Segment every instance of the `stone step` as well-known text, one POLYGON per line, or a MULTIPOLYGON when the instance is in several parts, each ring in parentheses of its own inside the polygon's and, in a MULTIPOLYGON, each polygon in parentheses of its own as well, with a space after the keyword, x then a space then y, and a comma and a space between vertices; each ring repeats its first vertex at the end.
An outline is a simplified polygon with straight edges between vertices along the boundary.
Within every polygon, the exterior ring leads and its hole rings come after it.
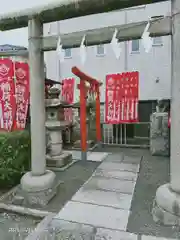
POLYGON ((95 205, 69 201, 64 207, 55 217, 56 218, 68 221, 76 222, 84 224, 88 224, 97 227, 97 226, 101 227, 114 229, 121 230, 126 230, 127 222, 128 222, 129 212, 128 210, 117 209, 110 207, 99 206, 95 205))
POLYGON ((99 167, 99 168, 108 171, 106 170, 111 170, 126 171, 138 173, 139 171, 139 164, 124 163, 120 162, 119 163, 115 162, 117 163, 113 162, 106 162, 106 161, 102 163, 99 167))
POLYGON ((118 192, 126 194, 128 194, 132 195, 134 191, 135 186, 135 182, 122 180, 116 179, 111 179, 100 177, 93 177, 82 187, 86 190, 90 189, 95 190, 100 190, 111 191, 118 192))
POLYGON ((77 201, 85 203, 89 203, 99 205, 106 206, 123 209, 128 210, 130 209, 131 205, 132 196, 127 194, 123 194, 121 193, 98 190, 94 190, 88 189, 90 190, 84 190, 86 189, 82 188, 75 194, 71 200, 73 201, 77 201))
POLYGON ((93 174, 93 176, 109 178, 113 178, 122 180, 126 180, 135 182, 136 181, 138 176, 137 173, 133 172, 124 171, 114 170, 106 170, 102 169, 99 167, 93 174))

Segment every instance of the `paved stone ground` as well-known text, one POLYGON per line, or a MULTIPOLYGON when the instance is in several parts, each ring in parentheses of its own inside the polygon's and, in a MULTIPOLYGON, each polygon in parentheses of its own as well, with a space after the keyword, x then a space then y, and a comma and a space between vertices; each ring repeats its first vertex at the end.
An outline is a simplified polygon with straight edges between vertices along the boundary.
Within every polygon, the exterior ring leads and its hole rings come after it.
POLYGON ((59 213, 55 218, 59 219, 92 225, 95 227, 100 227, 113 229, 120 230, 126 230, 129 214, 129 210, 131 205, 131 201, 135 185, 135 181, 128 180, 124 179, 123 173, 129 172, 135 174, 132 176, 136 179, 139 168, 139 164, 132 164, 128 162, 129 158, 123 158, 122 154, 118 156, 118 159, 110 155, 106 159, 97 169, 93 175, 86 183, 73 197, 65 206, 59 213), (112 221, 106 221, 109 217, 112 221))
MULTIPOLYGON (((67 239, 71 239, 69 235, 73 228, 73 236, 76 235, 76 239, 116 239, 122 239, 122 237, 132 239, 137 239, 136 235, 126 232, 127 225, 130 212, 131 202, 139 170, 139 165, 141 160, 141 156, 133 157, 125 156, 122 154, 109 154, 106 159, 102 162, 90 178, 61 210, 53 219, 47 227, 48 231, 44 231, 46 234, 55 233, 57 239, 67 239), (62 231, 66 230, 66 234, 66 238, 62 238, 62 231), (86 238, 79 237, 85 232, 86 238)), ((94 158, 99 159, 102 153, 94 153, 94 158)), ((49 234, 48 239, 53 238, 49 234)), ((41 234, 41 239, 45 238, 41 234)))
MULTIPOLYGON (((73 239, 78 240, 82 239, 89 240, 98 240, 102 239, 107 240, 111 239, 116 240, 153 240, 157 239, 161 240, 178 238, 178 229, 174 229, 169 227, 163 227, 158 225, 153 222, 151 214, 152 204, 157 187, 163 183, 168 181, 169 160, 167 158, 151 157, 147 150, 118 149, 106 148, 102 150, 111 152, 103 162, 99 166, 90 178, 76 193, 66 204, 60 211, 45 227, 46 231, 41 232, 39 239, 44 240, 46 235, 47 240, 54 239, 73 239)), ((97 155, 97 159, 101 155, 97 155)), ((36 238, 29 238, 34 240, 36 238)))
MULTIPOLYGON (((131 207, 131 213, 129 218, 127 227, 127 231, 138 234, 143 235, 148 235, 155 236, 159 237, 159 240, 162 238, 169 238, 180 239, 180 229, 174 227, 162 226, 154 222, 151 213, 152 206, 156 191, 159 186, 170 181, 169 172, 169 158, 163 157, 151 156, 149 150, 123 148, 111 147, 106 147, 101 151, 106 150, 106 152, 111 152, 115 153, 122 152, 130 156, 138 156, 142 155, 143 157, 140 166, 140 173, 139 173, 135 189, 131 207)), ((151 237, 152 240, 156 238, 151 237)))
MULTIPOLYGON (((100 162, 104 160, 108 154, 109 153, 93 152, 87 152, 87 160, 90 161, 96 162, 100 162)), ((81 160, 81 151, 77 150, 65 150, 67 151, 63 151, 66 152, 71 153, 72 155, 73 160, 81 160)))

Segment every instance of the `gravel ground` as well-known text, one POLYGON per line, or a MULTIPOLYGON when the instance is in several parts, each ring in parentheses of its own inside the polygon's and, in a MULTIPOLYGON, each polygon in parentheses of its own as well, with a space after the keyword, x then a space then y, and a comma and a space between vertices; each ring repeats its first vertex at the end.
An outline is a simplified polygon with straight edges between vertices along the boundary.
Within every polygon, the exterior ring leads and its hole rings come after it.
POLYGON ((132 213, 130 216, 127 229, 131 232, 136 233, 156 236, 170 238, 176 238, 176 239, 180 236, 179 229, 171 227, 159 225, 154 222, 152 216, 151 211, 157 188, 165 183, 169 182, 169 162, 170 164, 169 158, 152 156, 148 153, 143 156, 141 163, 140 173, 136 185, 131 207, 132 213))

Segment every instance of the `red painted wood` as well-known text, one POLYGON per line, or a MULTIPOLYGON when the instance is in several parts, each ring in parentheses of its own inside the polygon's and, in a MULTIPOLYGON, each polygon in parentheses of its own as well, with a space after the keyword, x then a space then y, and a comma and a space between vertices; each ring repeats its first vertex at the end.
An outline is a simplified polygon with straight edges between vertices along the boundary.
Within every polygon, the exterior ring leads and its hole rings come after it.
POLYGON ((87 138, 86 119, 86 104, 87 92, 90 91, 91 91, 97 95, 96 98, 96 135, 97 141, 101 141, 101 135, 100 116, 100 95, 99 88, 102 84, 102 83, 95 79, 89 76, 83 72, 78 68, 77 67, 73 67, 72 69, 72 73, 73 73, 78 77, 80 78, 80 84, 77 86, 80 91, 80 116, 81 136, 81 143, 82 151, 86 151, 87 149, 87 138), (85 84, 85 80, 86 81, 90 84, 90 88, 87 88, 85 84))
POLYGON ((96 79, 89 76, 83 72, 78 68, 76 67, 72 67, 72 73, 73 73, 81 79, 82 79, 90 83, 97 85, 101 85, 103 84, 96 79))
POLYGON ((81 138, 81 148, 83 152, 87 151, 87 137, 86 120, 86 97, 85 84, 84 80, 80 79, 80 87, 79 85, 80 91, 80 122, 81 138))
POLYGON ((101 132, 100 117, 100 98, 99 87, 98 87, 96 99, 96 135, 97 141, 101 141, 101 132))

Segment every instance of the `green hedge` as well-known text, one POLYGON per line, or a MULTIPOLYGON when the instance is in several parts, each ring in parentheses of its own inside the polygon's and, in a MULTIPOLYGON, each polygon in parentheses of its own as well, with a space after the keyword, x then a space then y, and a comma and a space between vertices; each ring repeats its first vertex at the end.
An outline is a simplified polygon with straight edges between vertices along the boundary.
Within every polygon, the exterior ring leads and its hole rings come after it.
POLYGON ((15 185, 19 182, 21 177, 30 167, 31 149, 30 151, 31 147, 30 135, 28 131, 17 131, 13 132, 1 132, 0 135, 0 186, 1 188, 14 186, 15 185))

